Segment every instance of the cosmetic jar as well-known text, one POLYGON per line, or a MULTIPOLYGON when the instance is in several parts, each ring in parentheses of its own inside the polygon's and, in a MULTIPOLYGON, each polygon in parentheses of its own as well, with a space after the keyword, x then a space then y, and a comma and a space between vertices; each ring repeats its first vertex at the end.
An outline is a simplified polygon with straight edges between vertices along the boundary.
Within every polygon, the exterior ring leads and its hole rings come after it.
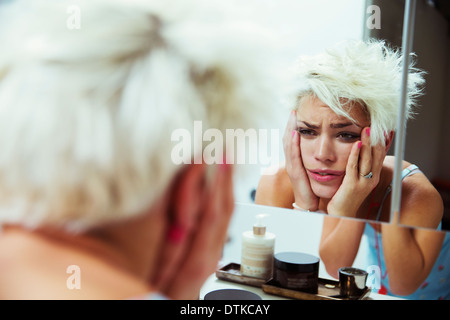
POLYGON ((289 289, 297 290, 310 293, 317 294, 318 290, 318 276, 320 259, 318 257, 308 254, 297 252, 282 252, 274 255, 274 265, 273 280, 278 286, 289 289))
POLYGON ((361 296, 364 292, 366 287, 366 282, 368 274, 367 272, 361 269, 356 268, 352 267, 343 267, 339 269, 340 295, 344 297, 353 298, 361 296))
POLYGON ((212 291, 208 293, 204 296, 204 300, 262 300, 262 298, 258 295, 252 292, 246 290, 236 289, 220 289, 218 290, 212 291))
POLYGON ((274 246, 276 237, 274 233, 266 232, 266 226, 261 219, 266 215, 260 214, 256 216, 257 221, 253 226, 253 230, 245 231, 242 235, 241 269, 240 270, 243 276, 253 277, 267 280, 272 277, 274 246))

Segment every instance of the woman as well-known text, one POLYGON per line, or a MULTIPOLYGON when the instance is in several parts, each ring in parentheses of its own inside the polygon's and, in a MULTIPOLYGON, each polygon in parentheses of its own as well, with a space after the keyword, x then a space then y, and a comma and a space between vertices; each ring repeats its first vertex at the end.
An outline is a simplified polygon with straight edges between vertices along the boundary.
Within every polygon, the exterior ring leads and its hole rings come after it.
MULTIPOLYGON (((402 59, 398 52, 388 47, 384 42, 374 40, 366 42, 349 42, 315 57, 301 59, 298 70, 300 87, 295 107, 290 116, 284 136, 285 166, 281 167, 275 175, 265 175, 261 178, 255 199, 256 203, 310 211, 321 211, 331 215, 324 220, 320 254, 329 274, 337 278, 339 267, 352 265, 358 251, 360 240, 365 228, 365 223, 346 219, 335 219, 330 216, 367 219, 375 221, 390 221, 390 188, 393 178, 394 158, 387 153, 393 139, 398 110, 402 59)), ((390 274, 389 281, 390 292, 404 295, 415 291, 428 275, 439 254, 444 235, 426 230, 401 228, 390 224, 374 224, 370 227, 382 235, 385 261, 390 274)), ((403 161, 404 174, 402 185, 400 224, 437 229, 442 218, 443 204, 439 194, 426 177, 416 166, 403 161)), ((422 73, 411 67, 409 77, 407 119, 411 116, 415 99, 420 93, 420 86, 423 82, 422 73)))
MULTIPOLYGON (((214 272, 221 254, 233 206, 232 178, 233 168, 223 161, 179 164, 173 158, 173 131, 182 129, 193 135, 195 121, 201 121, 204 129, 211 128, 224 133, 226 128, 245 128, 253 125, 254 116, 268 110, 272 95, 266 87, 267 76, 254 57, 265 51, 253 46, 254 28, 248 32, 207 1, 189 2, 104 0, 48 1, 18 2, 11 8, 0 6, 2 41, 0 55, 0 299, 196 299, 205 279, 214 272)), ((204 145, 198 143, 188 160, 203 154, 204 145)))

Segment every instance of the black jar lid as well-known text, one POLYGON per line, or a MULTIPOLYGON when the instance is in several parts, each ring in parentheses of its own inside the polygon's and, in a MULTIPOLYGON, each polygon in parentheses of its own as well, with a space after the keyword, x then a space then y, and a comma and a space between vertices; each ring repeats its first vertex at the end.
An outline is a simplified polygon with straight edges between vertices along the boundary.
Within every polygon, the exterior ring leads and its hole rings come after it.
POLYGON ((282 252, 274 255, 274 267, 283 270, 293 272, 314 272, 319 270, 319 263, 320 259, 313 255, 297 252, 282 252))
POLYGON ((204 300, 262 300, 262 298, 258 295, 252 292, 244 290, 238 289, 220 289, 218 290, 212 291, 208 293, 204 296, 204 300))

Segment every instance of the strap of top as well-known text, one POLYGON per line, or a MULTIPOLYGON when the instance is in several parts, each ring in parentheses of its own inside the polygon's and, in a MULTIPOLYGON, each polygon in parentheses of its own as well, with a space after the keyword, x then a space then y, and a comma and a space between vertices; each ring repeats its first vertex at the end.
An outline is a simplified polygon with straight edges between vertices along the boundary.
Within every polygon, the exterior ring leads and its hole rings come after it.
MULTIPOLYGON (((403 170, 401 176, 401 180, 402 180, 406 177, 412 174, 417 173, 416 171, 420 171, 417 165, 412 164, 403 170)), ((391 184, 392 185, 393 181, 391 184)))
MULTIPOLYGON (((401 174, 401 180, 402 180, 408 176, 417 173, 421 172, 417 165, 412 164, 403 170, 401 174)), ((382 211, 383 205, 387 197, 392 190, 393 181, 389 186, 388 186, 378 209, 376 220, 377 221, 379 221, 381 217, 381 213, 382 211)))

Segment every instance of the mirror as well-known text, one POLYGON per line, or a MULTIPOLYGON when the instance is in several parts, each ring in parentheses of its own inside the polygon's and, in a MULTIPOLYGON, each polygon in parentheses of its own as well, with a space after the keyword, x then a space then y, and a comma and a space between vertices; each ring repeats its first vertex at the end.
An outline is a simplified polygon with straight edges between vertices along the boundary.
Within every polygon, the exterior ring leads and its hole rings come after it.
MULTIPOLYGON (((383 39, 392 46, 401 49, 405 0, 388 1, 356 0, 324 1, 312 2, 305 1, 283 1, 275 5, 272 1, 265 1, 263 7, 258 9, 260 21, 286 40, 280 50, 284 50, 287 59, 279 64, 286 67, 300 55, 314 55, 339 42, 349 39, 383 39)), ((448 102, 445 98, 445 89, 448 85, 449 70, 440 66, 447 66, 448 55, 441 45, 448 43, 448 21, 445 14, 440 8, 437 1, 417 1, 414 25, 415 29, 412 50, 416 55, 416 66, 426 72, 424 95, 419 98, 414 117, 408 121, 406 133, 404 159, 411 163, 416 164, 442 197, 444 204, 444 213, 441 226, 443 230, 450 230, 450 172, 446 165, 450 159, 450 148, 444 140, 446 136, 445 120, 450 118, 449 108, 444 108, 448 102)), ((284 153, 281 140, 286 126, 289 110, 281 108, 267 123, 267 127, 270 131, 269 138, 260 142, 267 144, 262 157, 259 149, 259 165, 246 165, 246 174, 236 182, 236 202, 253 203, 257 187, 261 177, 261 170, 269 165, 284 162, 284 153)), ((395 136, 387 155, 395 155, 395 136)), ((407 226, 429 227, 421 223, 409 222, 407 226)), ((388 215, 380 221, 390 221, 388 215)), ((256 4, 249 2, 249 8, 256 4)), ((385 202, 390 202, 390 195, 385 202)))
MULTIPOLYGON (((416 55, 416 66, 426 72, 425 94, 419 99, 416 114, 407 124, 406 137, 404 141, 404 159, 418 166, 442 197, 444 208, 444 213, 440 225, 443 231, 450 231, 450 167, 450 146, 444 139, 449 135, 445 120, 450 120, 449 100, 445 93, 449 86, 449 56, 448 52, 449 36, 449 13, 441 0, 416 1, 416 9, 412 50, 416 55)), ((367 39, 371 38, 384 39, 393 46, 401 49, 405 0, 373 0, 341 1, 313 1, 317 7, 312 7, 311 1, 298 1, 294 3, 289 1, 278 2, 276 7, 270 7, 270 1, 264 3, 272 14, 271 26, 284 37, 291 39, 290 46, 286 46, 286 60, 292 59, 300 55, 309 55, 318 53, 337 42, 347 39, 367 39), (278 14, 284 17, 282 25, 276 23, 278 14)), ((442 271, 450 268, 449 253, 450 234, 431 230, 429 226, 413 222, 400 226, 394 226, 389 223, 389 215, 383 222, 373 223, 368 220, 340 218, 334 218, 315 213, 295 212, 322 221, 311 225, 306 221, 304 226, 314 229, 316 240, 318 234, 327 235, 326 220, 345 224, 371 222, 373 235, 365 237, 366 241, 372 241, 372 258, 377 262, 381 278, 386 277, 379 259, 385 255, 373 249, 379 247, 382 240, 375 230, 392 228, 392 234, 399 239, 406 234, 426 237, 434 243, 433 247, 441 250, 438 258, 436 253, 430 260, 435 261, 430 277, 436 277, 441 272, 440 282, 444 278, 442 271)), ((255 203, 265 205, 272 200, 267 197, 258 198, 257 187, 261 177, 261 169, 273 163, 268 161, 256 166, 247 166, 247 174, 236 181, 236 199, 239 205, 255 203)), ((279 133, 274 141, 266 141, 270 146, 265 150, 271 150, 267 159, 284 160, 283 147, 281 141, 290 111, 280 109, 279 118, 271 118, 266 127, 279 133)), ((408 264, 403 270, 408 271, 414 255, 404 256, 403 263, 408 264)), ((347 244, 361 248, 360 235, 358 239, 347 244)), ((387 153, 394 156, 395 140, 387 153)), ((289 216, 286 220, 285 227, 294 225, 289 216)), ((307 237, 296 241, 303 244, 311 240, 307 237)), ((291 201, 281 207, 288 208, 292 213, 291 201)), ((423 289, 429 284, 426 280, 418 288, 423 289)), ((292 237, 302 236, 291 230, 292 237)), ((282 191, 283 184, 275 186, 282 191)), ((399 252, 407 252, 405 247, 399 252)), ((341 252, 345 254, 345 247, 341 252)), ((382 291, 388 289, 380 287, 382 291)), ((406 244, 400 240, 398 243, 406 244)), ((232 251, 236 254, 240 251, 232 251)))
MULTIPOLYGON (((347 252, 351 251, 352 265, 357 268, 368 271, 366 285, 372 288, 371 299, 389 299, 395 296, 392 292, 388 292, 389 296, 382 296, 388 286, 387 281, 392 274, 386 272, 386 267, 383 260, 377 260, 378 252, 374 247, 377 241, 371 229, 365 225, 364 221, 345 218, 331 218, 322 214, 295 214, 289 209, 241 203, 237 203, 229 228, 229 239, 224 248, 221 265, 241 262, 242 238, 243 232, 250 230, 255 222, 255 215, 266 214, 264 221, 268 232, 276 235, 274 253, 290 251, 310 254, 321 258, 318 278, 336 280, 334 276, 330 275, 334 267, 323 259, 322 246, 324 242, 322 239, 324 227, 328 219, 352 224, 352 228, 364 227, 364 234, 356 244, 356 246, 348 245, 341 248, 340 252, 347 252)), ((450 248, 448 240, 445 249, 446 254, 441 254, 434 267, 434 273, 445 274, 444 270, 450 268, 448 251, 450 248)), ((413 296, 397 295, 398 298, 414 299, 431 298, 426 296, 428 287, 424 281, 413 296)), ((228 283, 216 283, 216 277, 212 276, 204 286, 202 295, 220 287, 226 287, 228 283)), ((404 259, 400 270, 405 273, 411 268, 410 260, 404 259)), ((447 296, 449 290, 447 277, 447 283, 440 278, 435 278, 438 284, 446 288, 447 296)), ((410 229, 406 227, 400 227, 397 231, 404 232, 410 229)), ((429 235, 440 234, 435 231, 428 230, 429 235)), ((377 223, 378 227, 389 225, 384 223, 377 223)), ((267 299, 276 299, 278 296, 268 296, 267 299)))
MULTIPOLYGON (((430 180, 434 186, 440 193, 444 203, 444 214, 442 220, 442 230, 450 230, 450 204, 449 200, 450 184, 450 174, 440 169, 449 159, 449 147, 445 140, 445 119, 449 119, 450 114, 446 111, 448 103, 445 99, 445 90, 448 86, 449 69, 441 66, 447 66, 449 57, 447 51, 443 49, 442 43, 448 43, 449 15, 448 6, 443 5, 443 1, 416 1, 412 42, 412 50, 416 55, 417 67, 426 71, 425 94, 418 100, 417 116, 407 123, 404 146, 404 158, 418 164, 423 172, 430 180), (422 135, 424 128, 428 128, 429 137, 426 138, 422 135), (436 140, 437 144, 429 143, 436 140)), ((381 23, 389 27, 369 30, 365 36, 374 38, 385 39, 394 45, 401 46, 403 29, 402 24, 405 6, 403 1, 394 1, 372 0, 372 5, 378 6, 385 14, 381 16, 381 23)), ((394 148, 390 148, 392 153, 394 148)))

